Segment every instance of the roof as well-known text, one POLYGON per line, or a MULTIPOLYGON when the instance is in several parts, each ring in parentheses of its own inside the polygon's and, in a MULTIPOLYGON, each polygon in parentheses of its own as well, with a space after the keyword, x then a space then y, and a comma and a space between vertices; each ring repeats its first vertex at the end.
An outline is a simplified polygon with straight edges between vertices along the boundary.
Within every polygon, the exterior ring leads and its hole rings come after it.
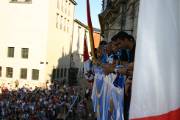
MULTIPOLYGON (((75 22, 87 29, 88 29, 88 26, 83 23, 77 19, 75 19, 74 22, 75 22)), ((93 32, 100 33, 100 29, 96 28, 93 28, 93 32)))
POLYGON ((74 20, 74 21, 85 28, 88 29, 88 26, 83 23, 77 19, 74 20))
POLYGON ((100 33, 102 31, 98 28, 94 28, 94 30, 93 28, 94 32, 100 33))
POLYGON ((77 2, 74 0, 68 0, 71 2, 75 5, 77 5, 77 2))

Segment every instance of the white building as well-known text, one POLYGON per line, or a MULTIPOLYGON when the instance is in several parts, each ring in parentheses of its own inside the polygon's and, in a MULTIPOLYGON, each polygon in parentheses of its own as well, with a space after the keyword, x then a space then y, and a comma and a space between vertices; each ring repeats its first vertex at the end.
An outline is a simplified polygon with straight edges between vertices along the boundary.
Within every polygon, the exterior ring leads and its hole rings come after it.
MULTIPOLYGON (((0 55, 0 84, 10 84, 13 86, 16 80, 19 80, 19 87, 26 85, 33 86, 44 86, 47 80, 51 80, 52 74, 53 69, 59 65, 59 59, 65 54, 69 54, 70 43, 72 39, 73 29, 74 10, 76 3, 74 0, 0 0, 0 55)), ((68 68, 69 64, 67 62, 63 65, 68 68)))

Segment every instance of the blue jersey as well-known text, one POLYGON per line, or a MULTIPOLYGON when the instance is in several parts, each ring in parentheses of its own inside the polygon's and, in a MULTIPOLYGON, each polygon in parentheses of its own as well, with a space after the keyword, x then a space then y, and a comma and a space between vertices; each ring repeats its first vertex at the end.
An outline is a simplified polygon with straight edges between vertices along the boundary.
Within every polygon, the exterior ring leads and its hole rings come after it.
POLYGON ((124 75, 117 75, 117 76, 113 83, 115 87, 124 88, 125 83, 125 79, 124 75))
POLYGON ((107 57, 105 53, 103 53, 101 57, 101 60, 102 64, 106 64, 107 62, 107 57))
POLYGON ((120 56, 118 57, 120 61, 128 61, 128 57, 127 50, 125 49, 119 49, 118 55, 120 56))

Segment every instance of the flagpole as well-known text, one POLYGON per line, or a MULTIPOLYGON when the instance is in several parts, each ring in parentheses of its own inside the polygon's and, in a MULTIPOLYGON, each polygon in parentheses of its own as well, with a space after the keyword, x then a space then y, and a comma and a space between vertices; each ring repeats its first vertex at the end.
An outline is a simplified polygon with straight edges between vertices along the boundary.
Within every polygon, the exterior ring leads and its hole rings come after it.
POLYGON ((90 7, 89 0, 87 0, 87 16, 88 28, 89 32, 90 42, 91 49, 92 59, 95 59, 94 46, 94 41, 93 34, 93 30, 91 18, 90 11, 90 7))

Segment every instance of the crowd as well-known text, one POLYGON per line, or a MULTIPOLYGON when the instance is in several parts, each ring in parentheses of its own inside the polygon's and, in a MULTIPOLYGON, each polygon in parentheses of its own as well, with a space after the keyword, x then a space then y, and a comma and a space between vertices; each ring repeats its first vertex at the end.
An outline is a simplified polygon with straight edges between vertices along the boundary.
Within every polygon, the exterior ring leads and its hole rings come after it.
POLYGON ((49 89, 36 88, 33 90, 24 87, 16 90, 9 91, 7 88, 2 90, 2 92, 0 95, 0 120, 83 120, 89 117, 93 117, 90 111, 87 111, 88 109, 87 103, 88 99, 87 94, 89 94, 89 92, 79 92, 79 87, 78 89, 70 87, 62 86, 58 84, 52 84, 49 89), (78 94, 81 93, 83 94, 78 94))
MULTIPOLYGON (((98 120, 128 120, 131 94, 131 88, 133 73, 134 60, 135 52, 135 45, 136 47, 135 41, 133 36, 125 32, 121 31, 112 37, 111 41, 107 43, 106 41, 101 41, 99 48, 95 50, 95 57, 93 58, 91 68, 87 71, 90 75, 89 80, 91 84, 92 80, 92 75, 94 76, 94 79, 92 91, 92 98, 94 111, 98 120)), ((88 78, 86 75, 86 79, 88 80, 88 78)))

